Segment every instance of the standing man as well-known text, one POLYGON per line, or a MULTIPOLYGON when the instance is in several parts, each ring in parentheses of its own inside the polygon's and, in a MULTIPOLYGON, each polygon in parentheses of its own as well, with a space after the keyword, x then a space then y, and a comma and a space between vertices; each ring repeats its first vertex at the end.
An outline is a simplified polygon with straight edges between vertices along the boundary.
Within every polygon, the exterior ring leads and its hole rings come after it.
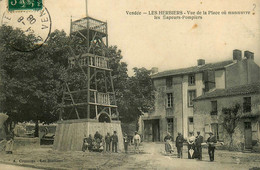
POLYGON ((141 138, 139 134, 138 135, 137 131, 135 131, 135 136, 133 137, 133 141, 135 148, 135 154, 137 149, 139 154, 139 151, 140 153, 139 146, 141 142, 141 138))
POLYGON ((115 130, 114 133, 112 136, 112 152, 116 152, 117 154, 117 152, 118 138, 117 133, 115 130))
POLYGON ((215 143, 217 143, 216 137, 214 136, 212 132, 209 132, 210 137, 207 139, 208 147, 208 152, 210 160, 210 161, 214 161, 214 155, 215 147, 215 143))
POLYGON ((105 140, 106 146, 105 144, 106 148, 106 151, 109 152, 111 151, 111 137, 109 133, 107 133, 106 137, 105 135, 105 140))
POLYGON ((197 131, 197 137, 196 135, 195 145, 196 149, 197 157, 198 160, 202 160, 202 148, 201 144, 203 143, 203 138, 200 134, 200 131, 197 131))
POLYGON ((125 133, 123 138, 124 142, 124 146, 125 152, 126 154, 128 152, 128 148, 129 140, 127 134, 125 133))
POLYGON ((182 152, 183 148, 183 144, 184 140, 183 135, 182 137, 181 133, 178 133, 178 136, 176 138, 176 145, 178 154, 178 158, 182 158, 183 156, 182 152))

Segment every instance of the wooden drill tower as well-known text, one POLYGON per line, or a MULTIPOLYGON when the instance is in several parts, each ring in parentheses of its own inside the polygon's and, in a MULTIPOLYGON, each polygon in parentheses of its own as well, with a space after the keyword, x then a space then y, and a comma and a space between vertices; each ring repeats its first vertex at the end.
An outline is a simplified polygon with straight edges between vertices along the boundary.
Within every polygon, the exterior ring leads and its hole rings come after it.
MULTIPOLYGON (((84 52, 76 55, 75 51, 79 52, 75 49, 70 48, 71 55, 68 59, 67 78, 64 84, 64 89, 62 105, 63 110, 60 115, 60 119, 57 123, 53 148, 57 150, 81 150, 83 142, 83 138, 91 134, 93 136, 97 130, 103 137, 108 133, 112 134, 115 130, 117 132, 119 140, 123 141, 122 131, 117 108, 111 70, 109 66, 108 41, 107 23, 90 17, 89 17, 87 13, 87 17, 77 20, 71 22, 70 36, 72 40, 80 41, 84 46, 84 52)), ((119 141, 118 145, 119 150, 123 150, 123 143, 119 141)))
POLYGON ((107 49, 108 51, 108 42, 107 23, 87 16, 87 17, 71 22, 71 34, 72 39, 75 36, 80 37, 85 44, 87 48, 87 53, 82 54, 77 56, 72 52, 72 56, 68 58, 69 66, 68 71, 68 75, 76 71, 81 74, 83 79, 84 79, 84 83, 80 85, 76 84, 69 80, 65 83, 63 99, 64 113, 62 116, 62 119, 97 119, 102 122, 105 121, 110 123, 112 119, 118 119, 118 115, 116 103, 115 94, 111 72, 112 71, 109 67, 108 56, 107 49))

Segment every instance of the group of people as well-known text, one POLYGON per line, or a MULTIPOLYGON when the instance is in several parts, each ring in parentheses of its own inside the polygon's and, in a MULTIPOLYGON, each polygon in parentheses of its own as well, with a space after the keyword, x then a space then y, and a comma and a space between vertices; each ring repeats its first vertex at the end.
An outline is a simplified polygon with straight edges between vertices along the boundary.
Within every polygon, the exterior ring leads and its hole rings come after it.
MULTIPOLYGON (((119 141, 118 136, 116 131, 115 130, 113 135, 111 135, 108 132, 104 139, 103 138, 101 134, 97 131, 94 136, 94 139, 90 133, 89 137, 84 136, 82 150, 84 153, 86 150, 91 151, 102 151, 111 152, 111 143, 112 145, 112 152, 118 152, 118 143, 119 141)), ((132 141, 134 145, 134 152, 140 152, 139 147, 139 146, 141 142, 141 138, 140 136, 136 131, 135 134, 132 140, 132 141)), ((131 138, 125 133, 123 137, 123 141, 124 145, 125 153, 128 153, 128 147, 131 142, 131 138)))
POLYGON ((105 151, 110 152, 111 150, 111 143, 112 145, 112 152, 117 152, 118 144, 118 136, 116 131, 114 131, 113 135, 109 135, 111 134, 109 133, 108 132, 104 139, 103 136, 97 131, 94 136, 94 139, 90 133, 89 137, 84 136, 82 150, 83 151, 85 152, 86 150, 91 151, 105 151))
MULTIPOLYGON (((182 158, 183 156, 183 143, 187 141, 188 147, 188 159, 193 159, 195 158, 199 160, 202 160, 202 145, 204 141, 203 136, 201 136, 199 131, 198 130, 196 138, 192 133, 191 137, 187 140, 184 139, 181 133, 178 133, 178 136, 176 137, 175 144, 177 149, 178 157, 178 158, 182 158)), ((210 160, 210 161, 214 161, 215 144, 217 143, 216 137, 214 136, 212 132, 209 132, 210 137, 207 139, 206 143, 208 146, 208 152, 210 160)), ((173 139, 169 132, 166 137, 165 135, 164 142, 165 140, 165 149, 166 153, 172 153, 173 151, 173 149, 171 145, 171 141, 173 141, 173 139)))

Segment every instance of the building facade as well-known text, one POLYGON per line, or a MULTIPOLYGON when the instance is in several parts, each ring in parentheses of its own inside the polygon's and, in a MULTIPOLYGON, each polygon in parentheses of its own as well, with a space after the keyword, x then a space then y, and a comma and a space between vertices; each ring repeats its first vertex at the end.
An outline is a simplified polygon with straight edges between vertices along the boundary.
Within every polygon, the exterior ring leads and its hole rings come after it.
POLYGON ((207 132, 211 131, 214 133, 218 141, 222 141, 228 147, 231 139, 227 131, 223 125, 223 119, 224 113, 221 111, 225 108, 231 108, 238 104, 240 108, 238 112, 240 119, 238 122, 233 135, 233 147, 239 150, 250 149, 255 148, 259 150, 260 134, 260 83, 254 83, 252 84, 232 87, 224 89, 216 89, 201 96, 196 98, 194 101, 194 122, 196 122, 194 125, 194 130, 201 132, 205 139, 209 136, 207 132))
POLYGON ((186 139, 194 130, 194 110, 193 112, 194 103, 193 99, 206 93, 214 89, 223 89, 233 87, 239 85, 244 85, 256 82, 260 79, 260 70, 258 65, 254 61, 254 53, 247 51, 244 52, 244 58, 242 58, 242 52, 239 50, 233 50, 233 59, 216 63, 210 63, 206 64, 204 59, 199 59, 197 62, 197 66, 154 73, 151 77, 152 77, 155 89, 155 110, 151 113, 145 113, 141 118, 140 130, 145 141, 163 141, 164 136, 169 132, 175 138, 180 131, 186 139))

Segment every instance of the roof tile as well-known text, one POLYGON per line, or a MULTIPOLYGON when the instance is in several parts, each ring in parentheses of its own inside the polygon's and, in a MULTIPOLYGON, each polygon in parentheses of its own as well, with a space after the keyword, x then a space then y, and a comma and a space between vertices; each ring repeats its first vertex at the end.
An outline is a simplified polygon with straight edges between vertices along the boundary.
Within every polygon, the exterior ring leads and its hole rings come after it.
POLYGON ((202 66, 196 66, 185 68, 169 70, 161 72, 159 72, 151 76, 153 78, 157 78, 169 76, 179 75, 195 73, 204 71, 214 69, 214 70, 219 69, 221 69, 230 64, 233 63, 233 60, 228 60, 226 61, 219 62, 215 63, 212 63, 206 64, 202 66))
POLYGON ((256 83, 250 84, 239 86, 233 87, 225 89, 216 89, 210 92, 205 93, 205 94, 194 99, 195 100, 202 100, 211 98, 224 97, 239 95, 252 94, 260 94, 260 82, 256 83))

